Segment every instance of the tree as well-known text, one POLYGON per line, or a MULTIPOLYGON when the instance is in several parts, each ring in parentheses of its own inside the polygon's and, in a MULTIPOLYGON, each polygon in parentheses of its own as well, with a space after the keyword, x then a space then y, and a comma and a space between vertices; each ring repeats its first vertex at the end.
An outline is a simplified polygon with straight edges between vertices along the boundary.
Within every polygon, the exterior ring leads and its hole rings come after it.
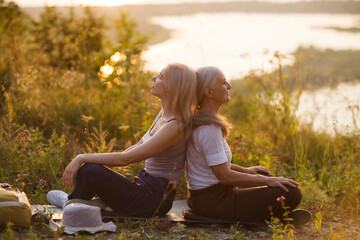
POLYGON ((35 35, 35 41, 38 45, 38 50, 44 53, 43 59, 41 60, 42 64, 58 69, 72 69, 85 73, 85 83, 87 83, 89 74, 96 74, 97 71, 92 71, 91 64, 94 62, 91 58, 102 52, 103 48, 104 28, 104 20, 101 18, 95 18, 89 6, 84 8, 85 16, 77 18, 75 16, 73 8, 69 8, 69 13, 67 17, 56 11, 55 7, 46 7, 45 12, 41 14, 40 21, 35 23, 34 31, 35 35))
POLYGON ((0 116, 3 112, 3 106, 5 99, 4 94, 10 87, 13 81, 15 73, 19 72, 21 69, 25 60, 24 57, 25 54, 23 50, 24 36, 26 28, 25 21, 29 20, 25 14, 21 12, 20 8, 13 2, 5 2, 4 0, 0 0, 0 47, 1 51, 0 58, 0 116))

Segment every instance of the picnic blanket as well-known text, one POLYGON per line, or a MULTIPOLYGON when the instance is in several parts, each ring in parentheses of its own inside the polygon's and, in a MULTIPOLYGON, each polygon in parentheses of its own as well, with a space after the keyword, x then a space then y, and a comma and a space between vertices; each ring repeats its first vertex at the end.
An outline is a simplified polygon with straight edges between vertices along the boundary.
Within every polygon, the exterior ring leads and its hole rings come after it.
MULTIPOLYGON (((166 216, 162 217, 163 218, 173 222, 201 224, 212 224, 216 223, 221 224, 234 224, 238 223, 246 225, 259 225, 259 223, 243 222, 223 220, 224 219, 211 218, 198 215, 192 212, 187 204, 186 200, 175 200, 171 209, 166 216)), ((62 219, 62 215, 63 209, 50 205, 32 205, 33 214, 40 210, 46 213, 52 213, 52 219, 57 221, 62 219)), ((121 220, 125 219, 138 220, 148 220, 151 218, 132 216, 127 215, 122 213, 102 211, 101 213, 103 219, 117 219, 121 220)))

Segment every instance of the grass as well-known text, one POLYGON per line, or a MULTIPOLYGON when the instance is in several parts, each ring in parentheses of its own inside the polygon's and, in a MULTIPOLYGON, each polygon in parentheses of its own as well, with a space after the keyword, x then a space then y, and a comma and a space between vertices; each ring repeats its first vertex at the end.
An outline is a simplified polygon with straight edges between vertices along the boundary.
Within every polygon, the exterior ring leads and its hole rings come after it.
POLYGON ((166 222, 155 219, 147 222, 143 221, 134 221, 116 222, 117 230, 115 233, 110 233, 100 232, 96 234, 90 234, 85 232, 81 232, 74 235, 69 235, 51 231, 48 226, 40 222, 33 223, 30 228, 18 228, 11 226, 4 229, 1 234, 2 239, 61 239, 90 239, 358 239, 360 236, 359 232, 360 228, 356 222, 358 219, 351 220, 345 215, 337 215, 331 216, 324 216, 321 228, 321 233, 318 232, 314 220, 301 228, 296 229, 290 228, 284 230, 283 226, 277 225, 273 225, 258 227, 254 226, 230 225, 198 225, 194 226, 175 223, 166 222))

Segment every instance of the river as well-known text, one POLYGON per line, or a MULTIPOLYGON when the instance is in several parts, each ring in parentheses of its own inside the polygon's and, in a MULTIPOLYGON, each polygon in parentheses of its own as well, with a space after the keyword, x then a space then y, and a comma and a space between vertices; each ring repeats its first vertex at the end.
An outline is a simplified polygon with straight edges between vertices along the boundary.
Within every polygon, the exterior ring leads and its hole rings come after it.
MULTIPOLYGON (((181 62, 196 67, 207 65, 214 65, 223 70, 228 79, 235 79, 244 75, 250 70, 259 69, 270 70, 273 66, 269 62, 273 55, 277 51, 287 56, 283 63, 292 63, 292 53, 300 46, 312 46, 322 49, 330 48, 335 50, 346 49, 360 49, 360 33, 340 32, 326 27, 352 27, 360 23, 360 14, 296 14, 248 13, 232 12, 230 13, 198 13, 193 15, 152 17, 151 22, 172 30, 171 38, 164 42, 150 46, 144 57, 147 63, 145 68, 158 71, 169 62, 181 62)), ((360 84, 351 85, 347 84, 341 84, 335 89, 326 88, 315 91, 303 93, 297 113, 304 122, 312 122, 314 129, 331 133, 338 132, 345 133, 358 129, 360 122, 356 123, 356 119, 360 119, 359 105, 360 101, 360 84)))

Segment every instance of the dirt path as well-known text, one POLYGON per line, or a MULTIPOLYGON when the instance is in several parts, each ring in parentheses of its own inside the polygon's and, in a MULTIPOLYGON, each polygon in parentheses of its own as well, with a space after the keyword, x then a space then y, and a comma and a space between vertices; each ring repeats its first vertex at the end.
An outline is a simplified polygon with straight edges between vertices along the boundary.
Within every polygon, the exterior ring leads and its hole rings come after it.
POLYGON ((99 239, 223 239, 315 239, 346 239, 353 240, 360 239, 360 216, 350 216, 335 214, 330 217, 323 217, 321 227, 321 232, 318 231, 314 219, 310 222, 300 228, 287 231, 285 230, 274 230, 269 226, 241 226, 206 225, 186 226, 182 224, 175 224, 158 220, 146 222, 126 221, 117 223, 118 228, 116 233, 99 233, 94 235, 83 233, 74 235, 58 234, 51 231, 48 226, 40 222, 33 223, 31 228, 13 228, 14 232, 14 238, 11 238, 11 233, 6 228, 1 231, 0 239, 61 239, 99 239))

